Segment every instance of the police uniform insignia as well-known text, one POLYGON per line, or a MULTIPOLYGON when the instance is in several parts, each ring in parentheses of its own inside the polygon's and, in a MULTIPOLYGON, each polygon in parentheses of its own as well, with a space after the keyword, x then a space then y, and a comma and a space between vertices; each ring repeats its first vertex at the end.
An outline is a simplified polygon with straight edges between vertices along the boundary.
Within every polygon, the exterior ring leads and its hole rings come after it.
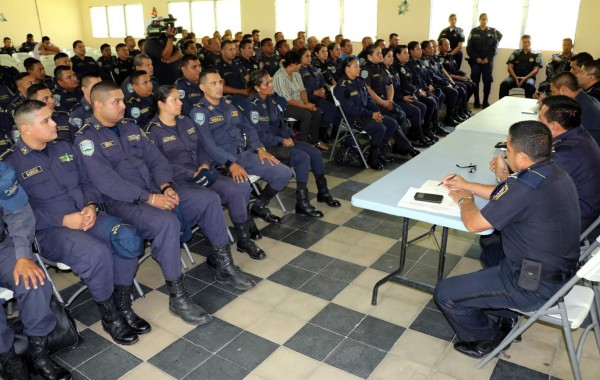
POLYGON ((26 155, 30 152, 29 151, 26 147, 22 147, 21 150, 22 154, 26 155))
POLYGON ((361 78, 365 79, 367 78, 369 74, 367 70, 362 70, 361 73, 361 78))
POLYGON ((214 106, 210 105, 209 104, 208 109, 212 111, 214 108, 214 106))
POLYGON ((92 156, 94 152, 94 144, 92 140, 86 139, 87 140, 82 140, 79 144, 80 151, 81 151, 83 155, 88 156, 92 156))
POLYGON ((536 62, 539 63, 541 62, 541 57, 538 55, 536 58, 536 62))
POLYGON ((445 61, 444 60, 444 58, 440 58, 440 62, 442 65, 445 61))
POLYGON ((205 121, 205 115, 202 113, 196 113, 194 116, 194 118, 195 122, 199 124, 199 125, 203 125, 205 121))
POLYGON ((266 109, 266 105, 264 104, 262 104, 262 108, 265 109, 266 109))
POLYGON ((60 105, 61 96, 59 94, 55 94, 54 93, 53 98, 55 102, 55 106, 57 107, 61 106, 60 105))
POLYGON ((252 111, 251 114, 251 120, 253 124, 257 124, 259 121, 259 113, 256 111, 252 111))
POLYGON ((190 135, 194 134, 196 130, 195 131, 195 127, 191 127, 193 128, 189 128, 187 131, 188 135, 190 135))
POLYGON ((33 168, 26 171, 22 173, 21 174, 24 179, 27 179, 42 172, 43 172, 43 168, 40 167, 42 166, 37 166, 33 168))
POLYGON ((114 68, 115 75, 116 73, 118 75, 120 70, 118 69, 120 68, 114 68))
POLYGON ((492 200, 497 200, 502 196, 508 191, 508 184, 509 183, 505 182, 500 189, 498 189, 492 197, 492 200))
POLYGON ((176 139, 176 136, 167 136, 162 139, 162 142, 163 144, 166 143, 173 141, 177 140, 176 139))
MULTIPOLYGON (((134 92, 134 90, 131 84, 132 83, 128 83, 126 87, 127 87, 127 89, 128 93, 133 94, 134 92)), ((118 70, 117 68, 116 70, 118 70)), ((117 73, 118 75, 118 72, 117 73)))
POLYGON ((224 120, 223 116, 221 115, 216 115, 218 116, 214 116, 209 119, 209 124, 216 123, 224 120))
POLYGON ((185 96, 185 91, 183 90, 178 90, 178 92, 180 99, 183 99, 185 96))
POLYGON ((109 141, 101 143, 101 145, 103 148, 107 148, 117 145, 112 141, 109 141))
POLYGON ((535 59, 531 58, 530 57, 529 62, 533 62, 533 60, 535 59))
POLYGON ((401 67, 401 72, 402 74, 406 74, 406 71, 404 67, 401 67))
POLYGON ((337 72, 336 71, 336 67, 334 66, 329 66, 329 70, 333 73, 337 72))
POLYGON ((426 60, 423 62, 424 66, 429 67, 429 62, 430 61, 426 60))
POLYGON ((259 62, 259 68, 262 69, 263 69, 264 65, 264 63, 263 62, 259 62))
POLYGON ((134 106, 131 110, 131 115, 132 117, 137 119, 141 114, 141 112, 139 108, 135 107, 134 106))
POLYGON ((66 153, 63 155, 59 156, 59 161, 62 163, 69 162, 74 160, 74 156, 67 153, 66 153))
POLYGON ((81 128, 82 124, 82 119, 78 118, 71 118, 69 122, 75 125, 80 128, 81 128))
POLYGON ((132 134, 134 135, 129 135, 128 137, 128 141, 140 141, 140 135, 138 134, 132 134))

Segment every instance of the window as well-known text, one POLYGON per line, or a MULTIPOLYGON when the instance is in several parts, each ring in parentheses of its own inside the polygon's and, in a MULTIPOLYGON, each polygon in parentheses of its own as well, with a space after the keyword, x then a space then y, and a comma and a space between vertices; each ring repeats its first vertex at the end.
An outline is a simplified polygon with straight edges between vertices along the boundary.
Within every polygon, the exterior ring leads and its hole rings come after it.
POLYGON ((214 13, 214 6, 213 1, 195 1, 191 3, 191 10, 192 19, 191 30, 200 38, 206 35, 212 37, 214 32, 216 29, 214 13))
POLYGON ((142 5, 128 5, 124 6, 90 7, 90 16, 92 27, 92 36, 95 38, 122 38, 127 35, 131 35, 135 37, 143 37, 145 34, 145 24, 143 16, 143 9, 142 5))
POLYGON ((216 24, 217 28, 222 34, 225 30, 230 29, 234 35, 237 31, 241 31, 241 19, 240 0, 221 0, 216 2, 216 24))
POLYGON ((191 21, 190 2, 175 2, 173 3, 168 3, 168 14, 170 14, 177 19, 176 26, 180 26, 184 29, 191 31, 191 21))
POLYGON ((524 0, 479 0, 479 6, 477 16, 482 13, 488 14, 488 26, 496 29, 502 33, 503 37, 499 44, 499 48, 509 48, 513 49, 518 47, 522 33, 522 20, 524 0))
POLYGON ((306 31, 309 36, 316 36, 319 40, 328 35, 332 40, 336 34, 341 34, 353 41, 359 41, 365 36, 375 37, 377 29, 377 0, 275 0, 276 12, 276 30, 284 33, 287 38, 295 38, 298 31, 306 31))
POLYGON ((173 15, 177 20, 176 25, 195 33, 198 38, 207 35, 212 37, 214 31, 218 30, 222 33, 227 29, 231 29, 233 33, 241 30, 241 21, 240 0, 203 0, 199 1, 173 2, 168 3, 168 13, 173 15))
POLYGON ((451 13, 457 15, 457 26, 463 28, 465 35, 465 39, 467 38, 472 26, 474 14, 473 0, 447 0, 443 1, 431 1, 430 18, 430 28, 429 39, 438 39, 440 32, 450 25, 448 20, 451 13))
POLYGON ((567 38, 574 39, 580 3, 580 0, 574 0, 566 7, 563 1, 551 0, 529 0, 528 15, 524 34, 529 34, 532 38, 532 49, 539 50, 562 50, 562 39, 567 38), (560 28, 548 27, 548 18, 538 16, 560 8, 560 24, 560 28))

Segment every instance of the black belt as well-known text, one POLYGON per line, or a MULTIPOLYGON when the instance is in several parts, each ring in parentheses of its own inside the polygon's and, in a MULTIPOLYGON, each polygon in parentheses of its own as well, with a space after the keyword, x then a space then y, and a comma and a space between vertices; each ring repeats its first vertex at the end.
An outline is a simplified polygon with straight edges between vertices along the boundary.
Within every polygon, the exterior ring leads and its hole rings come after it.
POLYGON ((564 282, 570 279, 574 274, 574 272, 567 272, 569 273, 563 272, 559 273, 555 272, 546 272, 542 271, 540 278, 542 280, 553 282, 564 282))

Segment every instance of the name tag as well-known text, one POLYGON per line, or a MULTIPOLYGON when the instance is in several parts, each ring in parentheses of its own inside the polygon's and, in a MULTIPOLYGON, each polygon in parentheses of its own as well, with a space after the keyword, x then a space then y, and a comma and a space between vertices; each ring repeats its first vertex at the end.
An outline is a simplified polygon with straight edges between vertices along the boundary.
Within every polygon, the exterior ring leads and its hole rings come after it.
POLYGON ((139 134, 136 134, 128 136, 128 141, 140 141, 140 136, 139 134))
POLYGON ((103 148, 107 148, 112 147, 116 145, 113 141, 109 141, 101 143, 101 145, 103 148))
POLYGON ((357 96, 359 94, 358 91, 354 91, 350 93, 350 96, 357 96))
POLYGON ((231 114, 232 117, 238 117, 239 115, 238 116, 238 111, 236 110, 234 111, 232 111, 231 114))
POLYGON ((209 120, 209 124, 219 122, 224 120, 223 116, 221 115, 217 116, 215 116, 210 118, 209 120))
POLYGON ((61 163, 69 162, 74 160, 74 156, 69 154, 65 153, 65 155, 59 156, 59 159, 61 163))
POLYGON ((194 134, 195 133, 195 129, 193 126, 191 129, 190 127, 187 131, 188 135, 194 134))
POLYGON ((165 143, 167 143, 173 141, 177 140, 176 139, 176 136, 167 136, 169 137, 164 137, 162 140, 163 145, 165 143))
POLYGON ((24 179, 27 179, 33 176, 42 172, 43 172, 43 169, 39 166, 37 166, 21 174, 24 179))

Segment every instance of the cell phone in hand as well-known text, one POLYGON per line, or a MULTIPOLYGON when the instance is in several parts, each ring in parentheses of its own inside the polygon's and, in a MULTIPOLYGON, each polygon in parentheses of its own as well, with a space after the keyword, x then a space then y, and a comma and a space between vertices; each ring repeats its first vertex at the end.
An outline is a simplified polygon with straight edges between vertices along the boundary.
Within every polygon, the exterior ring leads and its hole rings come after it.
POLYGON ((417 201, 425 202, 434 203, 440 204, 443 200, 443 195, 434 194, 428 193, 417 192, 413 198, 417 201))

